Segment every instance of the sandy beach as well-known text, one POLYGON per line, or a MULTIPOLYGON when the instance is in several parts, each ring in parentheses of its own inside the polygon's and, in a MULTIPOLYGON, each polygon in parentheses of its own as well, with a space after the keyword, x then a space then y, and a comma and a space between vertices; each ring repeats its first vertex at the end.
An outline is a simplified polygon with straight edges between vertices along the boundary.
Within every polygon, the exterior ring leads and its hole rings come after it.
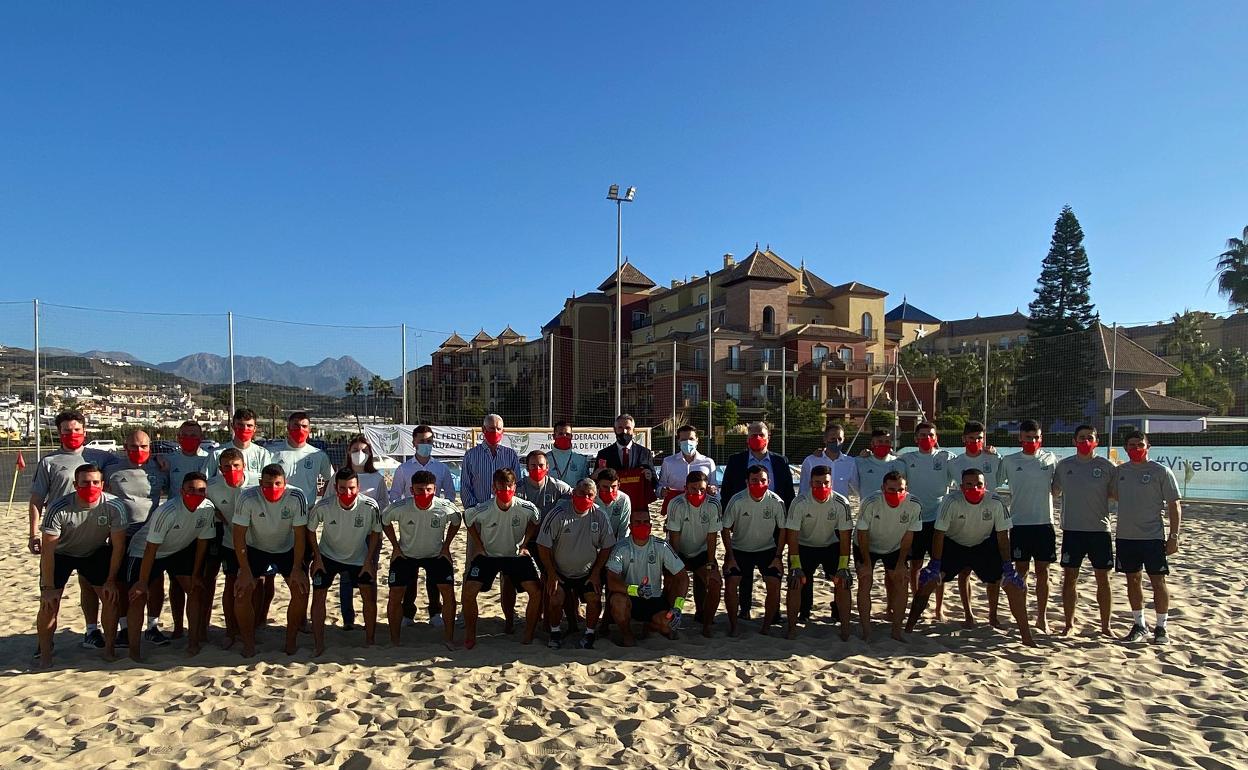
MULTIPOLYGON (((816 601, 822 616, 795 641, 759 636, 750 622, 742 638, 726 639, 722 607, 719 634, 710 641, 688 631, 679 641, 651 637, 630 650, 602 640, 594 650, 552 650, 504 636, 496 592, 484 595, 480 644, 473 650, 448 653, 425 622, 404 630, 404 647, 362 648, 363 631, 329 630, 327 655, 313 661, 308 635, 293 658, 280 652, 281 631, 273 626, 261 634, 259 656, 251 661, 217 646, 221 625, 219 606, 208 646, 197 658, 187 659, 182 640, 162 649, 146 646, 147 663, 106 662, 79 646, 83 625, 75 591, 63 602, 54 668, 32 672, 37 561, 25 551, 24 525, 13 527, 0 541, 0 649, 0 767, 106 767, 231 768, 249 766, 375 768, 434 767, 648 767, 731 768, 760 766, 878 768, 918 765, 935 768, 1242 768, 1248 766, 1248 594, 1244 587, 1244 555, 1248 550, 1248 507, 1186 505, 1183 549, 1172 561, 1171 645, 1124 647, 1095 637, 1092 575, 1085 574, 1079 616, 1086 621, 1074 638, 1038 634, 1039 648, 1024 648, 1011 628, 1001 631, 981 625, 987 611, 982 588, 974 589, 981 626, 965 630, 955 601, 947 605, 945 623, 921 625, 906 644, 892 642, 881 625, 873 642, 841 642, 827 619, 828 583, 820 579, 816 601)), ((1129 620, 1124 583, 1114 576, 1115 631, 1126 632, 1129 620)), ((280 587, 272 618, 284 618, 285 590, 280 587)), ((1060 609, 1050 607, 1050 629, 1058 630, 1060 609)), ((330 623, 339 619, 331 596, 330 623)))

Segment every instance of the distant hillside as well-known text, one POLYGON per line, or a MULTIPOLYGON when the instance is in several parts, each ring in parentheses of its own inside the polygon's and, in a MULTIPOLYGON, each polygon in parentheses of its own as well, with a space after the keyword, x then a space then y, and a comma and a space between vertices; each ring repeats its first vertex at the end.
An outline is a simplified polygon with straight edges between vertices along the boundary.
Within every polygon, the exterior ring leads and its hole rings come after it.
MULTIPOLYGON (((279 364, 266 357, 235 356, 235 377, 238 382, 245 381, 310 389, 315 393, 332 396, 342 396, 344 383, 353 375, 368 383, 373 374, 348 355, 337 359, 327 358, 312 366, 300 366, 289 361, 279 364)), ((157 364, 156 368, 188 379, 207 384, 229 383, 229 358, 209 353, 196 353, 171 362, 157 364)))

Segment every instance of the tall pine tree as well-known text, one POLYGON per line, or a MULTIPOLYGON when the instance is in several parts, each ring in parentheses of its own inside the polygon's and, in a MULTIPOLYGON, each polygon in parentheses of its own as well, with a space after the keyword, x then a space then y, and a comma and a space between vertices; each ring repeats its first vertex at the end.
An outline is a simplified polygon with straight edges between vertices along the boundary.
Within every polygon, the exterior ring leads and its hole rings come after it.
POLYGON ((1029 304, 1031 319, 1030 326, 1034 336, 1049 337, 1088 329, 1099 320, 1089 295, 1091 271, 1083 243, 1083 231, 1070 206, 1065 206, 1056 221, 1049 251, 1042 264, 1042 268, 1035 291, 1037 298, 1029 304))

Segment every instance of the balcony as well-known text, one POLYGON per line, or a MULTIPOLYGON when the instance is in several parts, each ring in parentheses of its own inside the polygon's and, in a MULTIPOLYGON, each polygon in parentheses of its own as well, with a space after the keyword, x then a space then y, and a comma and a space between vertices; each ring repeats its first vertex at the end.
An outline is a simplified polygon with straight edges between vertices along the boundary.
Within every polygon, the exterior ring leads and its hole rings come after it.
POLYGON ((867 406, 865 398, 859 397, 852 397, 848 398, 834 397, 826 400, 825 404, 826 408, 831 409, 865 410, 867 406))
POLYGON ((874 375, 886 374, 890 371, 890 367, 885 366, 860 360, 853 360, 847 361, 837 358, 831 357, 813 361, 809 365, 811 370, 843 375, 847 374, 874 375))

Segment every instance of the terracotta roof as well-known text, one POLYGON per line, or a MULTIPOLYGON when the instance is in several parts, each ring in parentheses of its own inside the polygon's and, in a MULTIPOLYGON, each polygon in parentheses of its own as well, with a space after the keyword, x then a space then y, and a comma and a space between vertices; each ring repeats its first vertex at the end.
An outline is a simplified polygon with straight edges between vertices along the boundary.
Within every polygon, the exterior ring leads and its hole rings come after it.
POLYGON ((499 333, 498 339, 516 339, 521 337, 509 324, 504 330, 499 333))
POLYGON ((1115 415, 1120 416, 1142 414, 1156 414, 1194 416, 1207 416, 1213 413, 1213 408, 1184 400, 1137 389, 1131 389, 1114 399, 1115 415))
POLYGON ((908 303, 907 299, 903 295, 903 302, 885 315, 885 323, 897 321, 930 324, 940 324, 941 320, 908 303))
POLYGON ((439 349, 448 348, 460 348, 469 346, 467 341, 466 341, 456 333, 451 333, 453 334, 449 337, 441 344, 439 349))
POLYGON ((973 318, 943 321, 941 329, 933 336, 953 337, 996 334, 1007 332, 1029 333, 1028 329, 1029 317, 1017 311, 1010 314, 989 316, 977 316, 973 318))
POLYGON ((788 265, 776 254, 769 249, 760 250, 756 244, 754 251, 741 262, 737 264, 725 278, 721 285, 727 286, 747 280, 758 280, 775 281, 786 283, 796 280, 795 269, 788 265))
POLYGON ((808 323, 792 327, 784 332, 780 337, 803 337, 858 342, 865 342, 872 341, 872 338, 864 336, 858 333, 832 325, 808 323))
POLYGON ((488 334, 482 329, 479 333, 472 338, 472 342, 489 342, 494 340, 495 338, 488 334))
POLYGON ((801 269, 801 276, 802 284, 808 294, 812 296, 821 296, 833 290, 834 286, 821 278, 814 273, 803 266, 801 269))
POLYGON ((854 294, 870 296, 883 297, 887 296, 887 292, 856 281, 853 281, 834 286, 829 290, 825 296, 836 296, 844 294, 854 294))
POLYGON ((1117 371, 1136 374, 1159 375, 1165 377, 1175 377, 1181 373, 1178 369, 1152 353, 1119 330, 1116 354, 1113 345, 1114 329, 1099 323, 1088 331, 1099 346, 1099 363, 1107 372, 1115 362, 1117 371))
MULTIPOLYGON (((627 261, 622 264, 620 271, 620 280, 623 287, 629 287, 647 289, 654 288, 656 283, 627 261)), ((598 289, 605 292, 614 289, 617 275, 613 272, 599 285, 598 289)))

